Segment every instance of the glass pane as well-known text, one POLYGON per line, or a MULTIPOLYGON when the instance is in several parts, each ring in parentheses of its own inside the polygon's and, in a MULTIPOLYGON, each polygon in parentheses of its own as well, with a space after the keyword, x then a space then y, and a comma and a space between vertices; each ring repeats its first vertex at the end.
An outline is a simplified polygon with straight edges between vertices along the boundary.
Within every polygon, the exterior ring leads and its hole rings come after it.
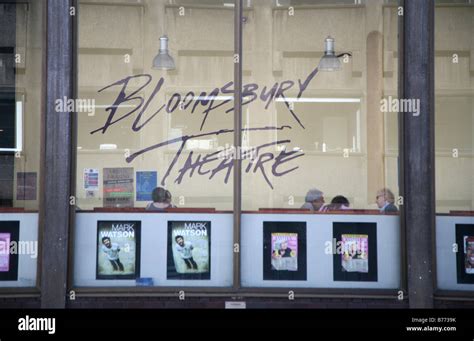
POLYGON ((436 44, 435 66, 436 76, 435 82, 436 88, 436 129, 435 133, 436 163, 436 179, 437 213, 447 213, 452 210, 474 210, 474 189, 472 156, 474 147, 474 109, 472 55, 472 35, 474 31, 473 19, 474 9, 473 5, 461 7, 436 7, 436 17, 437 21, 435 34, 436 44))
POLYGON ((436 110, 435 123, 436 183, 436 238, 438 285, 439 289, 464 290, 474 290, 474 120, 474 46, 473 42, 474 30, 474 5, 468 4, 460 5, 461 1, 442 1, 448 4, 435 6, 435 106, 436 110))
POLYGON ((5 253, 0 251, 0 287, 34 287, 36 283, 36 272, 38 252, 38 211, 40 195, 39 181, 40 177, 41 131, 43 68, 43 41, 44 37, 43 22, 43 11, 45 0, 27 2, 0 1, 0 208, 0 250, 11 252, 5 253), (24 246, 20 250, 17 246, 24 246))
POLYGON ((232 199, 232 179, 229 161, 218 157, 220 150, 233 142, 233 87, 234 9, 224 1, 144 1, 80 1, 79 16, 79 98, 87 105, 78 112, 77 170, 77 199, 76 243, 90 250, 90 257, 84 260, 83 251, 75 256, 76 275, 75 283, 80 286, 138 286, 145 285, 174 286, 230 286, 232 282, 232 199), (123 251, 127 244, 131 247, 131 255, 123 251))
POLYGON ((298 208, 304 204, 305 195, 309 188, 316 187, 321 189, 328 203, 337 195, 344 195, 349 200, 351 209, 378 209, 375 200, 377 190, 388 186, 396 197, 398 192, 398 124, 397 113, 391 112, 389 104, 384 111, 381 99, 395 100, 397 93, 397 15, 394 7, 382 7, 380 3, 365 6, 330 9, 322 8, 289 10, 255 4, 254 10, 246 12, 248 19, 244 27, 244 85, 244 123, 243 148, 256 148, 256 161, 244 163, 244 209, 251 210, 263 208, 298 208), (327 72, 316 69, 324 53, 324 41, 329 34, 335 38, 336 53, 352 52, 352 57, 340 56, 341 71, 327 72), (272 20, 271 29, 258 26, 257 10, 272 20), (379 9, 380 15, 373 17, 371 12, 379 9), (333 22, 345 22, 339 27, 333 22), (252 34, 253 30, 266 34, 252 34), (358 23, 362 20, 365 26, 358 23))
POLYGON ((232 106, 233 54, 233 10, 214 0, 214 7, 206 8, 188 6, 189 1, 168 6, 165 1, 129 1, 132 5, 125 6, 122 2, 98 3, 81 1, 79 32, 79 98, 91 101, 91 110, 87 105, 78 118, 78 137, 77 192, 79 209, 86 210, 102 207, 147 207, 151 199, 145 188, 137 188, 141 194, 138 198, 133 190, 144 183, 132 184, 121 194, 103 186, 113 168, 133 168, 133 172, 124 170, 135 177, 137 171, 152 171, 151 182, 170 191, 174 207, 232 208, 232 177, 227 175, 227 169, 216 169, 219 163, 214 160, 219 147, 233 142, 232 132, 216 134, 219 129, 232 129, 232 114, 227 112, 232 106), (172 70, 156 70, 151 67, 158 61, 160 37, 166 34, 168 38, 169 54, 177 67, 172 70), (87 171, 91 171, 91 179, 99 178, 98 184, 87 182, 87 171), (109 20, 100 16, 110 10, 109 20), (126 26, 122 25, 123 19, 132 24, 126 26), (188 140, 182 145, 183 136, 188 140))
POLYGON ((275 6, 267 2, 255 1, 253 8, 245 10, 244 39, 244 65, 243 149, 249 152, 243 162, 243 207, 246 211, 242 219, 242 277, 244 286, 354 287, 395 288, 399 287, 400 245, 398 206, 398 113, 390 104, 397 101, 398 27, 397 7, 384 5, 384 1, 340 2, 336 7, 315 2, 308 6, 309 1, 288 1, 286 6, 275 6), (336 243, 359 245, 359 258, 352 258, 346 254, 334 254, 328 248, 334 239, 336 243), (376 251, 377 246, 390 248, 391 257, 376 251), (376 273, 376 263, 383 268, 390 271, 376 273), (263 248, 262 253, 252 251, 263 248))

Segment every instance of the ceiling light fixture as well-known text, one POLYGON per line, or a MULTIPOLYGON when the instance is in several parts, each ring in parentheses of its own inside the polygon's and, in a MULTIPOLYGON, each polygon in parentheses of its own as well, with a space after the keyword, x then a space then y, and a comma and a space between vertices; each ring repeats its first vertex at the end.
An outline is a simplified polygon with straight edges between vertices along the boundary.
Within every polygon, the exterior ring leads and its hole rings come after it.
POLYGON ((342 65, 339 58, 345 55, 352 56, 352 54, 347 52, 337 55, 335 53, 335 39, 329 36, 325 40, 325 48, 324 55, 321 59, 318 68, 321 71, 338 71, 342 69, 342 65))
POLYGON ((165 34, 165 36, 160 37, 160 46, 158 54, 154 57, 152 68, 156 70, 174 70, 176 67, 174 60, 170 55, 169 53, 168 46, 168 38, 165 34))

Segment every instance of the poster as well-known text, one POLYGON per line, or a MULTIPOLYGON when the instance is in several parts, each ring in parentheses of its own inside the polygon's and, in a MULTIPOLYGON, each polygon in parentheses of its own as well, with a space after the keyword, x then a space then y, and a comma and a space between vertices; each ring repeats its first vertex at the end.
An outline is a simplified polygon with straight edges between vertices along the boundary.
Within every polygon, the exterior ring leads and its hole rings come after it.
POLYGON ((8 272, 10 268, 10 255, 9 251, 11 239, 11 234, 9 233, 0 233, 0 272, 8 272))
POLYGON ((37 194, 37 172, 17 172, 17 200, 36 200, 37 194))
POLYGON ((211 263, 211 221, 168 221, 168 248, 167 271, 167 279, 193 279, 206 280, 210 279, 211 263))
POLYGON ((152 201, 152 192, 157 186, 157 171, 137 171, 136 174, 136 201, 152 201))
POLYGON ((97 232, 97 250, 96 273, 96 279, 137 279, 140 275, 140 245, 141 221, 98 221, 97 232))
POLYGON ((89 191, 98 191, 99 189, 99 170, 97 169, 90 169, 86 168, 83 175, 84 179, 84 190, 89 191))
POLYGON ((464 236, 463 250, 464 254, 464 270, 466 274, 474 274, 474 235, 472 236, 464 236))
POLYGON ((297 257, 298 243, 298 233, 272 233, 271 235, 272 243, 271 241, 272 251, 272 269, 275 270, 282 271, 280 270, 297 271, 298 269, 297 257))
POLYGON ((457 273, 457 282, 461 284, 464 283, 469 284, 474 284, 474 224, 456 224, 456 241, 458 248, 456 253, 457 273))
POLYGON ((104 193, 103 198, 103 207, 115 207, 119 208, 124 207, 134 207, 134 177, 133 168, 104 168, 103 181, 103 189, 104 193))
POLYGON ((264 251, 263 258, 264 264, 263 268, 264 280, 306 280, 306 222, 263 222, 264 241, 263 250, 264 251))
POLYGON ((376 223, 344 222, 335 222, 333 225, 333 237, 336 243, 336 247, 333 260, 333 277, 334 281, 377 281, 378 276, 377 259, 377 250, 376 223))
POLYGON ((368 235, 364 234, 359 235, 355 234, 341 234, 341 244, 342 250, 341 259, 342 267, 343 271, 352 272, 368 273, 368 235))
POLYGON ((19 234, 19 229, 20 221, 0 221, 0 281, 14 281, 18 280, 18 252, 11 252, 11 250, 18 250, 19 234))

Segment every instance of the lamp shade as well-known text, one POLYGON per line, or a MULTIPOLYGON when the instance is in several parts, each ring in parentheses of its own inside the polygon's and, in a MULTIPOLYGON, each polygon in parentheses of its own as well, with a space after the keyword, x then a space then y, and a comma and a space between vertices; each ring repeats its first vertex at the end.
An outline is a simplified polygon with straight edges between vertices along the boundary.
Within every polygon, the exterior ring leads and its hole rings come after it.
POLYGON ((328 36, 325 40, 325 50, 324 55, 321 59, 318 68, 321 71, 336 71, 341 69, 342 65, 339 59, 335 54, 334 47, 334 39, 328 36))
POLYGON ((160 48, 158 53, 153 60, 153 64, 152 67, 153 69, 162 70, 172 70, 176 68, 176 66, 173 58, 169 55, 168 44, 168 38, 167 36, 163 36, 161 37, 160 38, 160 48))

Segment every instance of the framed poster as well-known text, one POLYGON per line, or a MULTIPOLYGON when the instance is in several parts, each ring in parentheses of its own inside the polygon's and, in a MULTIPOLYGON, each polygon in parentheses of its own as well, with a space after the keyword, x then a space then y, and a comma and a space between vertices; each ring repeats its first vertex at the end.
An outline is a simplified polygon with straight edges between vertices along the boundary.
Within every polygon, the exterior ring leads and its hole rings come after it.
POLYGON ((104 168, 103 172, 103 207, 134 207, 134 179, 133 168, 104 168))
POLYGON ((457 282, 460 283, 470 284, 474 284, 474 224, 456 224, 456 242, 458 246, 458 252, 456 253, 457 275, 457 282))
POLYGON ((263 280, 306 280, 307 276, 306 245, 306 222, 263 222, 263 280))
POLYGON ((168 221, 168 239, 167 262, 167 279, 188 279, 209 280, 211 268, 211 221, 168 221))
POLYGON ((377 248, 376 223, 367 223, 335 222, 333 225, 333 237, 336 242, 336 250, 333 257, 333 275, 334 281, 377 281, 378 276, 377 257, 377 248))
POLYGON ((20 221, 0 221, 0 281, 14 281, 18 280, 18 252, 11 253, 10 250, 12 246, 16 245, 17 246, 11 249, 18 250, 19 233, 19 229, 20 221))
POLYGON ((141 225, 141 221, 98 221, 97 226, 97 247, 96 270, 96 279, 135 279, 140 277, 140 247, 141 225))
POLYGON ((152 194, 153 190, 157 187, 157 171, 136 171, 136 201, 152 201, 152 194))

